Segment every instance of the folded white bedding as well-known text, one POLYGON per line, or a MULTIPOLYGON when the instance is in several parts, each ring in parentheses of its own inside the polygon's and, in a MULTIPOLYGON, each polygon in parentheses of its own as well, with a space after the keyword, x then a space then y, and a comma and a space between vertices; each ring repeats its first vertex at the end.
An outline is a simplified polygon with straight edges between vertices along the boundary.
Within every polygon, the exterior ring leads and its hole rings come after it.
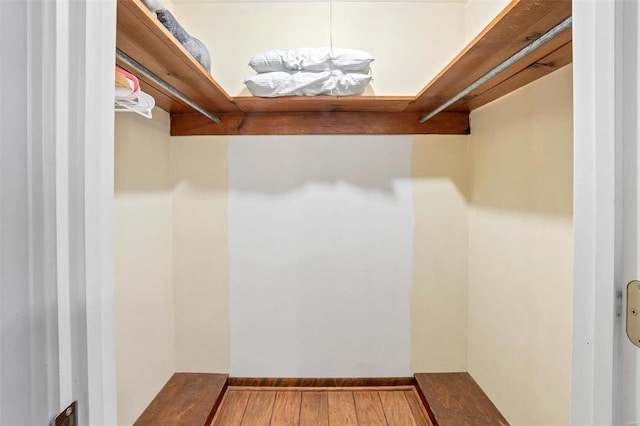
POLYGON ((248 64, 258 73, 285 71, 326 71, 339 70, 349 73, 368 73, 370 63, 375 59, 370 53, 354 49, 330 48, 325 48, 273 49, 254 56, 248 64))
POLYGON ((301 96, 312 96, 323 95, 344 96, 361 94, 371 80, 371 75, 356 73, 344 73, 338 70, 333 71, 311 72, 284 72, 280 71, 257 74, 247 78, 245 82, 252 95, 260 97, 301 96))

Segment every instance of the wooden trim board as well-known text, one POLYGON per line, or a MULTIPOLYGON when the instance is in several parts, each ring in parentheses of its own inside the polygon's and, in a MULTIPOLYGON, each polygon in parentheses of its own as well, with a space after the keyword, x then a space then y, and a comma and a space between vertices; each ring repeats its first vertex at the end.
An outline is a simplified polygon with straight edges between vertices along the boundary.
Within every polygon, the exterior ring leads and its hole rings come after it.
POLYGON ((469 114, 464 112, 448 112, 440 114, 423 124, 419 122, 420 113, 384 112, 288 112, 284 113, 229 113, 220 115, 222 123, 216 124, 200 114, 171 114, 171 136, 207 135, 297 135, 332 134, 338 135, 357 134, 469 134, 469 114))

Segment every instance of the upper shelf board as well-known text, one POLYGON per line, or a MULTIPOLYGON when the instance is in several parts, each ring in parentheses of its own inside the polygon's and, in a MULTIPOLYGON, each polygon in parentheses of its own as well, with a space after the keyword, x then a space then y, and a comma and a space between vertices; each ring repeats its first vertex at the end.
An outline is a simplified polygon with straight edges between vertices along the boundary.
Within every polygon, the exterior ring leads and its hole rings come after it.
MULTIPOLYGON (((417 95, 406 111, 430 112, 454 96, 572 14, 571 0, 514 0, 473 40, 417 95)), ((479 87, 449 107, 447 111, 471 111, 571 62, 571 50, 572 32, 570 28, 479 87), (496 90, 500 85, 508 87, 510 91, 496 90), (507 84, 510 79, 518 81, 519 85, 507 84), (535 73, 530 72, 529 68, 539 68, 535 73)))
POLYGON ((157 105, 171 113, 177 125, 172 125, 172 135, 205 134, 351 134, 355 132, 386 134, 406 133, 464 134, 469 132, 468 112, 507 94, 571 62, 572 33, 568 30, 493 78, 445 110, 460 113, 454 120, 438 120, 428 125, 407 125, 418 116, 430 112, 473 82, 571 14, 571 0, 514 0, 415 97, 385 96, 360 96, 338 97, 333 96, 262 98, 248 96, 231 98, 224 90, 163 26, 140 0, 118 0, 117 31, 117 47, 207 110, 220 116, 223 121, 222 125, 202 123, 191 114, 193 110, 150 81, 141 81, 144 90, 155 97, 157 105), (341 113, 362 113, 357 119, 364 119, 362 128, 347 123, 353 121, 354 115, 329 116, 341 113), (188 124, 198 122, 198 132, 188 130, 188 124), (275 126, 268 123, 274 118, 280 124, 275 126), (370 120, 377 120, 375 126, 366 124, 370 120), (393 120, 400 120, 401 124, 392 125, 393 120))
MULTIPOLYGON (((200 105, 211 112, 238 112, 237 107, 231 103, 229 95, 225 92, 201 65, 195 60, 151 12, 138 0, 118 0, 117 7, 117 29, 116 44, 119 49, 200 105)), ((164 108, 168 107, 168 112, 184 112, 184 105, 169 95, 164 96, 171 99, 172 104, 166 106, 166 98, 159 99, 159 105, 164 108)), ((149 81, 143 80, 146 85, 153 86, 156 90, 148 90, 152 94, 163 90, 149 81)), ((127 67, 120 64, 123 68, 127 67)))

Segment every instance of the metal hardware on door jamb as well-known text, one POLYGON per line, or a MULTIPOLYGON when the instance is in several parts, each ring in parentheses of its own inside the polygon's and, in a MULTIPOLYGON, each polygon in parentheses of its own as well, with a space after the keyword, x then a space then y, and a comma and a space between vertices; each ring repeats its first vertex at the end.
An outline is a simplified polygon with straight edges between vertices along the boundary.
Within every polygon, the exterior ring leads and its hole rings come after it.
POLYGON ((79 401, 74 401, 62 411, 60 413, 53 421, 50 426, 78 426, 77 419, 77 402, 79 401))
POLYGON ((626 328, 627 336, 635 346, 640 347, 640 281, 630 281, 627 286, 627 301, 626 328))

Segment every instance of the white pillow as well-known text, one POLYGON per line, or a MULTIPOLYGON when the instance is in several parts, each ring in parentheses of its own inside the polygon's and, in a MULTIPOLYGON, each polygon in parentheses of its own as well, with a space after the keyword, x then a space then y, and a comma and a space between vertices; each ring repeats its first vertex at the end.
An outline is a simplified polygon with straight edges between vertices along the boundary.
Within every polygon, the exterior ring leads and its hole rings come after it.
POLYGON ((298 96, 313 96, 322 95, 345 96, 354 95, 362 93, 371 79, 370 75, 358 73, 344 73, 337 70, 332 71, 314 72, 284 72, 280 71, 257 74, 247 78, 245 82, 252 95, 262 97, 298 96))
POLYGON ((330 48, 302 48, 298 49, 276 49, 267 51, 253 57, 249 62, 249 66, 259 73, 279 71, 323 71, 340 70, 346 72, 359 72, 364 73, 368 72, 369 66, 374 59, 370 53, 359 50, 352 49, 330 48))

